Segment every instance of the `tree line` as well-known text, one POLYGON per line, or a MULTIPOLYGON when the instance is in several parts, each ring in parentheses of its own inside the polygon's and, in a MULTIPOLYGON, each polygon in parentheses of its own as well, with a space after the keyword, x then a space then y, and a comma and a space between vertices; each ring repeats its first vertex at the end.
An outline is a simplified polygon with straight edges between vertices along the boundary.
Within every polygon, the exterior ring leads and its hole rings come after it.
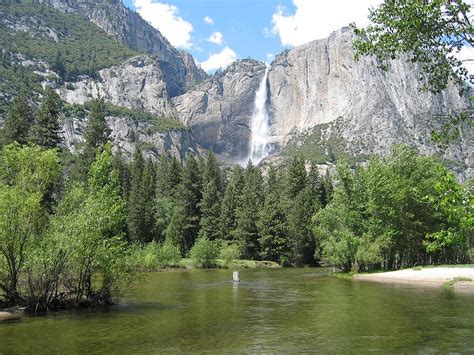
POLYGON ((379 269, 389 270, 420 264, 469 262, 472 256, 473 234, 473 205, 472 182, 461 185, 447 168, 434 158, 420 156, 411 147, 396 146, 388 157, 374 157, 364 166, 351 167, 346 163, 338 161, 335 172, 321 176, 317 165, 296 156, 285 165, 262 169, 249 162, 246 166, 221 167, 212 152, 197 157, 190 155, 183 161, 165 154, 158 161, 146 157, 137 145, 131 159, 112 153, 104 103, 100 99, 91 102, 81 147, 76 154, 62 151, 61 118, 61 101, 52 88, 46 88, 38 110, 33 110, 27 95, 19 94, 12 102, 1 131, 0 182, 0 285, 4 305, 19 304, 36 311, 67 307, 79 307, 110 303, 133 278, 134 273, 151 253, 175 262, 177 258, 191 256, 198 266, 209 266, 218 255, 224 259, 272 260, 288 266, 332 265, 345 271, 379 269))

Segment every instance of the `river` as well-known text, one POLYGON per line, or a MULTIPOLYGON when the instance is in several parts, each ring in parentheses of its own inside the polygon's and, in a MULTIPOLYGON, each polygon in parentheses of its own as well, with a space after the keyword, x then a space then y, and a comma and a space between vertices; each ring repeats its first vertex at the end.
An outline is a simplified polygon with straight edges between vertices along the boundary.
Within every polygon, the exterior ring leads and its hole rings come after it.
POLYGON ((474 296, 455 293, 445 289, 398 286, 340 279, 328 276, 324 269, 277 269, 273 270, 242 270, 240 284, 233 284, 231 270, 222 270, 152 273, 144 275, 142 283, 131 290, 119 305, 97 311, 63 312, 41 317, 26 317, 20 320, 0 323, 0 353, 89 353, 178 352, 258 352, 284 353, 307 352, 436 352, 434 351, 474 353, 474 296))

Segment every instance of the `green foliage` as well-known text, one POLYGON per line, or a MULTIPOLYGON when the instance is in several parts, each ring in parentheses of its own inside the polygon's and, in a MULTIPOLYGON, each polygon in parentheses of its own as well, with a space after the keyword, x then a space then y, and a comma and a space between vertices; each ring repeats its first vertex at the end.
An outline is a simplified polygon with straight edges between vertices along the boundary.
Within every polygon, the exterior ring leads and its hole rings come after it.
POLYGON ((35 144, 48 149, 53 148, 58 148, 62 140, 60 135, 61 129, 60 120, 61 101, 59 97, 49 85, 45 90, 44 96, 38 109, 36 122, 33 128, 33 140, 35 144))
POLYGON ((215 241, 212 241, 207 238, 203 237, 199 237, 190 252, 190 256, 192 260, 195 267, 200 268, 204 268, 211 267, 215 264, 215 260, 218 254, 218 248, 215 241))
POLYGON ((150 160, 145 163, 140 149, 136 148, 133 157, 131 168, 130 191, 127 203, 127 221, 130 239, 136 241, 142 242, 147 242, 154 239, 154 214, 152 201, 155 199, 155 168, 153 162, 150 160))
POLYGON ((23 4, 0 5, 0 11, 15 24, 30 26, 31 31, 13 31, 4 24, 0 25, 0 47, 10 53, 21 53, 30 58, 41 59, 47 63, 55 70, 62 80, 74 81, 78 75, 85 74, 92 76, 96 75, 97 70, 119 64, 137 53, 111 38, 100 28, 78 14, 62 12, 50 6, 23 3, 23 4))
POLYGON ((260 236, 258 241, 260 248, 260 257, 264 260, 280 261, 282 257, 288 254, 288 229, 287 218, 282 205, 281 192, 281 186, 279 182, 276 170, 272 167, 268 173, 265 192, 264 204, 260 213, 260 217, 258 221, 258 227, 260 236))
POLYGON ((32 250, 36 247, 44 229, 44 223, 47 219, 47 210, 44 202, 52 186, 56 185, 60 174, 59 159, 55 151, 44 151, 34 146, 20 147, 17 143, 4 147, 0 164, 0 287, 9 303, 14 304, 19 301, 23 290, 18 289, 20 280, 33 254, 32 250))
POLYGON ((431 262, 459 262, 466 258, 468 243, 468 236, 472 231, 472 222, 467 195, 448 170, 434 159, 418 156, 414 150, 403 146, 394 148, 391 156, 386 158, 373 158, 366 167, 360 167, 353 172, 343 164, 338 165, 336 186, 332 199, 326 208, 317 213, 314 218, 314 233, 320 245, 316 253, 325 263, 338 266, 347 271, 353 269, 395 269, 416 264, 421 265, 431 262))
POLYGON ((179 246, 174 244, 167 239, 160 247, 158 251, 157 258, 158 264, 157 264, 159 268, 174 267, 179 266, 179 262, 181 258, 181 254, 179 246))
POLYGON ((203 186, 202 199, 199 205, 201 211, 200 230, 200 234, 204 237, 213 240, 219 239, 220 235, 220 226, 219 221, 221 210, 221 202, 222 182, 221 173, 216 159, 213 153, 209 152, 207 156, 206 163, 204 167, 203 178, 203 186))
POLYGON ((259 254, 259 247, 258 243, 259 235, 258 225, 257 227, 259 212, 263 202, 263 180, 260 170, 249 161, 244 172, 244 183, 240 199, 239 204, 236 210, 236 218, 237 226, 233 233, 234 238, 240 242, 244 247, 243 254, 244 258, 258 258, 259 254))
POLYGON ((239 199, 241 195, 244 183, 243 178, 243 170, 240 166, 236 166, 232 171, 223 196, 221 208, 220 223, 220 238, 223 240, 227 240, 231 239, 234 232, 237 227, 237 219, 236 214, 239 203, 239 199))
POLYGON ((25 92, 20 92, 15 98, 11 104, 7 113, 1 133, 2 144, 9 144, 15 142, 22 144, 26 144, 28 142, 29 138, 30 129, 33 123, 34 119, 33 113, 28 101, 28 99, 25 92))
POLYGON ((219 250, 219 257, 223 262, 223 267, 228 268, 234 260, 239 259, 240 255, 240 251, 241 247, 236 243, 227 242, 223 242, 220 247, 219 250))
POLYGON ((438 0, 425 1, 421 0, 398 0, 383 2, 380 6, 370 11, 369 18, 373 24, 365 29, 355 29, 357 38, 354 44, 358 55, 374 55, 380 60, 382 68, 388 68, 389 60, 401 57, 415 63, 421 63, 421 79, 424 84, 424 88, 436 93, 440 92, 445 89, 450 81, 457 83, 462 90, 466 88, 464 82, 468 80, 474 82, 472 76, 468 73, 458 55, 461 48, 466 45, 472 47, 474 43, 473 37, 474 29, 469 18, 470 5, 461 0, 452 1, 438 0))
POLYGON ((183 240, 183 250, 185 253, 190 250, 196 239, 199 231, 199 224, 201 212, 199 204, 202 198, 202 183, 200 171, 197 162, 192 154, 186 161, 182 173, 181 182, 179 186, 178 196, 179 202, 183 208, 184 218, 185 220, 183 240))

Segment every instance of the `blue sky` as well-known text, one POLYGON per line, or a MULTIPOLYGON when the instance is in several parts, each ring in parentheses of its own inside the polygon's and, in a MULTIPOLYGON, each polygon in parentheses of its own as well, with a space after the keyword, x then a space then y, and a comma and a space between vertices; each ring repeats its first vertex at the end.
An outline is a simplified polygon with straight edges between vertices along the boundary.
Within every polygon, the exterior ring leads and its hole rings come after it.
POLYGON ((277 54, 286 48, 305 43, 315 39, 326 37, 331 32, 353 21, 365 25, 368 7, 378 5, 382 0, 213 0, 124 0, 125 5, 141 14, 143 18, 161 31, 175 47, 189 51, 203 68, 209 72, 226 66, 235 59, 251 57, 263 61, 271 61, 273 55, 277 54))

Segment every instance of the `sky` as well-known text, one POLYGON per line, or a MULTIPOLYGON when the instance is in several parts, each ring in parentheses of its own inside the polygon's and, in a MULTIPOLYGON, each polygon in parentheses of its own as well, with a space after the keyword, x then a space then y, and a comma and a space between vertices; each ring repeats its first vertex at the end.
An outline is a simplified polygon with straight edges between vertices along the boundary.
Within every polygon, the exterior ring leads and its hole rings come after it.
POLYGON ((189 51, 201 67, 208 72, 224 68, 236 59, 252 58, 270 63, 274 56, 285 49, 317 39, 326 37, 332 32, 352 22, 362 25, 367 24, 368 8, 378 5, 382 0, 213 0, 124 0, 125 5, 139 14, 166 37, 174 47, 189 51))
MULTIPOLYGON (((172 45, 179 49, 184 49, 191 53, 200 67, 210 73, 227 66, 237 59, 252 58, 270 63, 274 56, 285 49, 326 37, 332 32, 353 22, 360 26, 365 26, 369 23, 367 17, 370 7, 377 7, 383 0, 123 0, 125 5, 139 14, 166 37, 172 45)), ((459 55, 463 57, 474 54, 474 50, 470 48, 459 55)), ((474 63, 470 63, 472 67, 467 69, 472 73, 474 69, 474 63)), ((465 0, 471 4, 474 0, 465 0)))

